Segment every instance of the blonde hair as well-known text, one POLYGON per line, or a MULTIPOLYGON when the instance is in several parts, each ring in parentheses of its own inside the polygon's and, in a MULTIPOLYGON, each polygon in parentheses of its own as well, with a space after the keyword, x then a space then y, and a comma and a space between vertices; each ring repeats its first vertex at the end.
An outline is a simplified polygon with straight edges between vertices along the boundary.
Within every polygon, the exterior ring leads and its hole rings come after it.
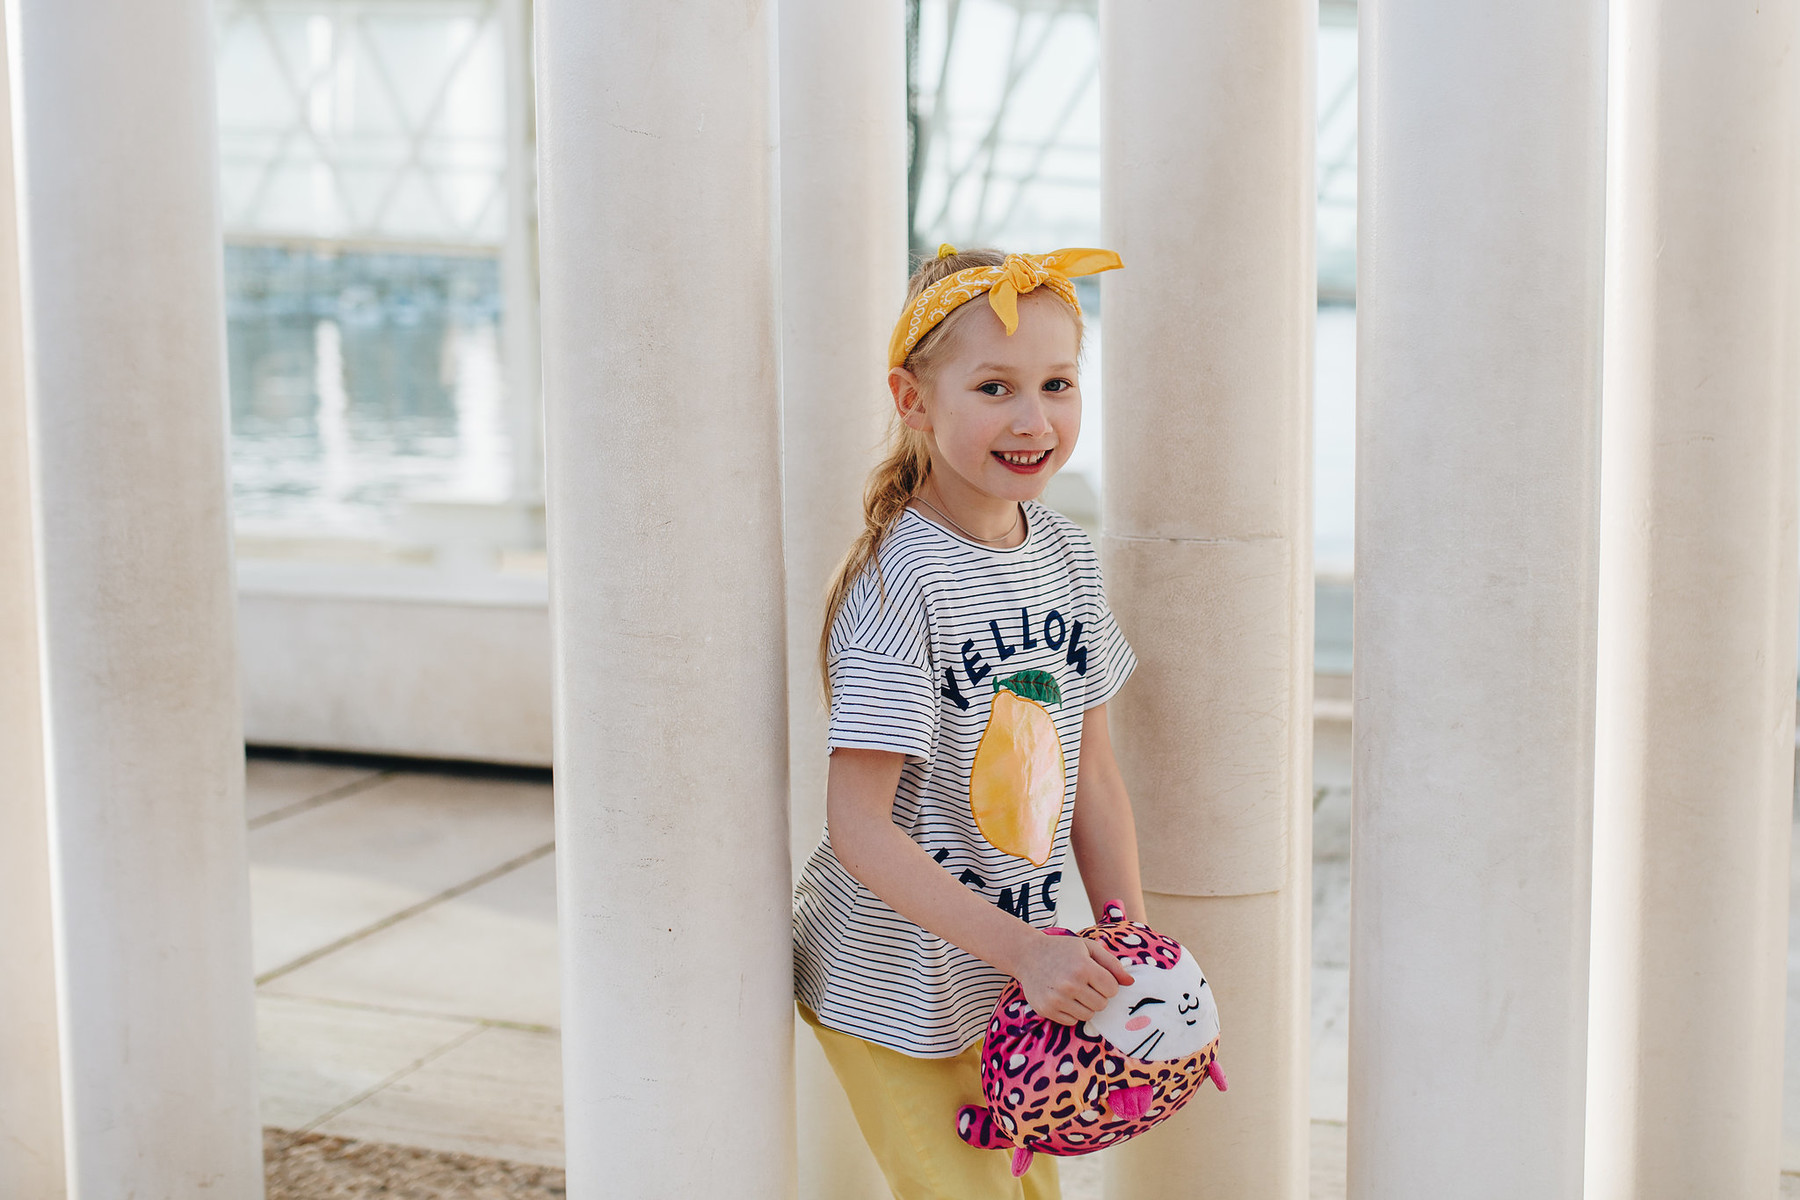
MULTIPOLYGON (((826 702, 830 702, 829 652, 831 632, 839 612, 857 580, 873 564, 879 577, 878 551, 930 474, 929 446, 924 434, 901 421, 897 412, 891 415, 885 456, 869 473, 863 496, 864 526, 830 581, 819 648, 819 666, 826 702)), ((1004 265, 1006 256, 995 249, 977 248, 923 259, 909 279, 904 307, 909 306, 925 288, 959 271, 973 267, 1004 265)), ((953 338, 953 331, 979 305, 968 301, 923 336, 901 365, 923 381, 931 379, 953 338)), ((1078 355, 1083 331, 1080 310, 1070 309, 1075 322, 1078 355)))

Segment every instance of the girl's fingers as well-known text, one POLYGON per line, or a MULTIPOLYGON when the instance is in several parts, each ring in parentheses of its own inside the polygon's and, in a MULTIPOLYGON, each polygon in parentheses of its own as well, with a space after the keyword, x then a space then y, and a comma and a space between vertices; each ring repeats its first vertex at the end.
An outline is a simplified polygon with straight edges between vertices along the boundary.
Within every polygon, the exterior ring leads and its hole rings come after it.
POLYGON ((1134 982, 1133 977, 1120 961, 1095 942, 1087 941, 1090 956, 1120 985, 1129 985, 1134 982))

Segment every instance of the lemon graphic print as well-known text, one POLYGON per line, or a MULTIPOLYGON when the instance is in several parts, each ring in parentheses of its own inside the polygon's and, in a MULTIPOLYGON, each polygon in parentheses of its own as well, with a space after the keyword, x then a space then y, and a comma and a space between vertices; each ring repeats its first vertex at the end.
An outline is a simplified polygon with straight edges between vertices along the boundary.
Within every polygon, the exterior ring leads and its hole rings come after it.
POLYGON ((1033 669, 997 681, 990 716, 976 752, 970 776, 970 804, 981 835, 997 849, 1041 867, 1049 862, 1061 816, 1066 787, 1065 763, 1060 740, 1048 708, 1061 702, 1060 690, 1053 674, 1033 669))

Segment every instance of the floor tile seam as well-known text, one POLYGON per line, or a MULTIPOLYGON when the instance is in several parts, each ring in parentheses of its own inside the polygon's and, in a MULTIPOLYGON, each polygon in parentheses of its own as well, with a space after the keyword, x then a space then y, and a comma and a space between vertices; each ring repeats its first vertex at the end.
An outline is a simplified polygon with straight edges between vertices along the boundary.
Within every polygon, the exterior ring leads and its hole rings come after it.
POLYGON ((309 797, 249 820, 246 828, 254 831, 290 817, 369 790, 399 777, 401 772, 393 770, 385 770, 309 797))
POLYGON ((454 1023, 475 1023, 494 1028, 537 1034, 560 1035, 560 1026, 460 1013, 453 1013, 360 1001, 296 992, 265 991, 259 993, 259 998, 289 1001, 317 1006, 403 1017, 437 1020, 454 1023))
POLYGON ((552 840, 502 863, 491 869, 378 920, 255 977, 254 986, 261 987, 292 972, 375 935, 441 904, 457 898, 541 859, 554 851, 556 843, 552 840))
POLYGON ((488 1029, 483 1025, 476 1025, 393 1072, 375 1084, 347 1100, 341 1102, 320 1116, 294 1131, 296 1137, 312 1132, 370 1099, 403 1079, 473 1040, 488 1029))

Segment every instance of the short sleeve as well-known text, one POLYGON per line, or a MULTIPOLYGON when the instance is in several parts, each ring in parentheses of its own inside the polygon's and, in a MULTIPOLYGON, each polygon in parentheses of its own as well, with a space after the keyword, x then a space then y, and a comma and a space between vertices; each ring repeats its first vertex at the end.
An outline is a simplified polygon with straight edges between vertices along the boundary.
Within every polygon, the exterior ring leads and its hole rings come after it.
POLYGON ((1098 557, 1083 535, 1085 569, 1081 571, 1083 588, 1088 590, 1088 611, 1094 614, 1093 628, 1088 634, 1088 666, 1083 708, 1092 708, 1107 702, 1120 691, 1136 668, 1137 661, 1108 603, 1098 557))
POLYGON ((1099 617, 1093 634, 1084 708, 1092 708, 1105 703, 1118 693, 1134 671, 1137 664, 1135 656, 1102 596, 1099 617))
POLYGON ((850 748, 896 751, 929 763, 935 753, 938 716, 937 696, 929 667, 851 645, 836 652, 830 665, 831 697, 827 742, 829 749, 850 748))

